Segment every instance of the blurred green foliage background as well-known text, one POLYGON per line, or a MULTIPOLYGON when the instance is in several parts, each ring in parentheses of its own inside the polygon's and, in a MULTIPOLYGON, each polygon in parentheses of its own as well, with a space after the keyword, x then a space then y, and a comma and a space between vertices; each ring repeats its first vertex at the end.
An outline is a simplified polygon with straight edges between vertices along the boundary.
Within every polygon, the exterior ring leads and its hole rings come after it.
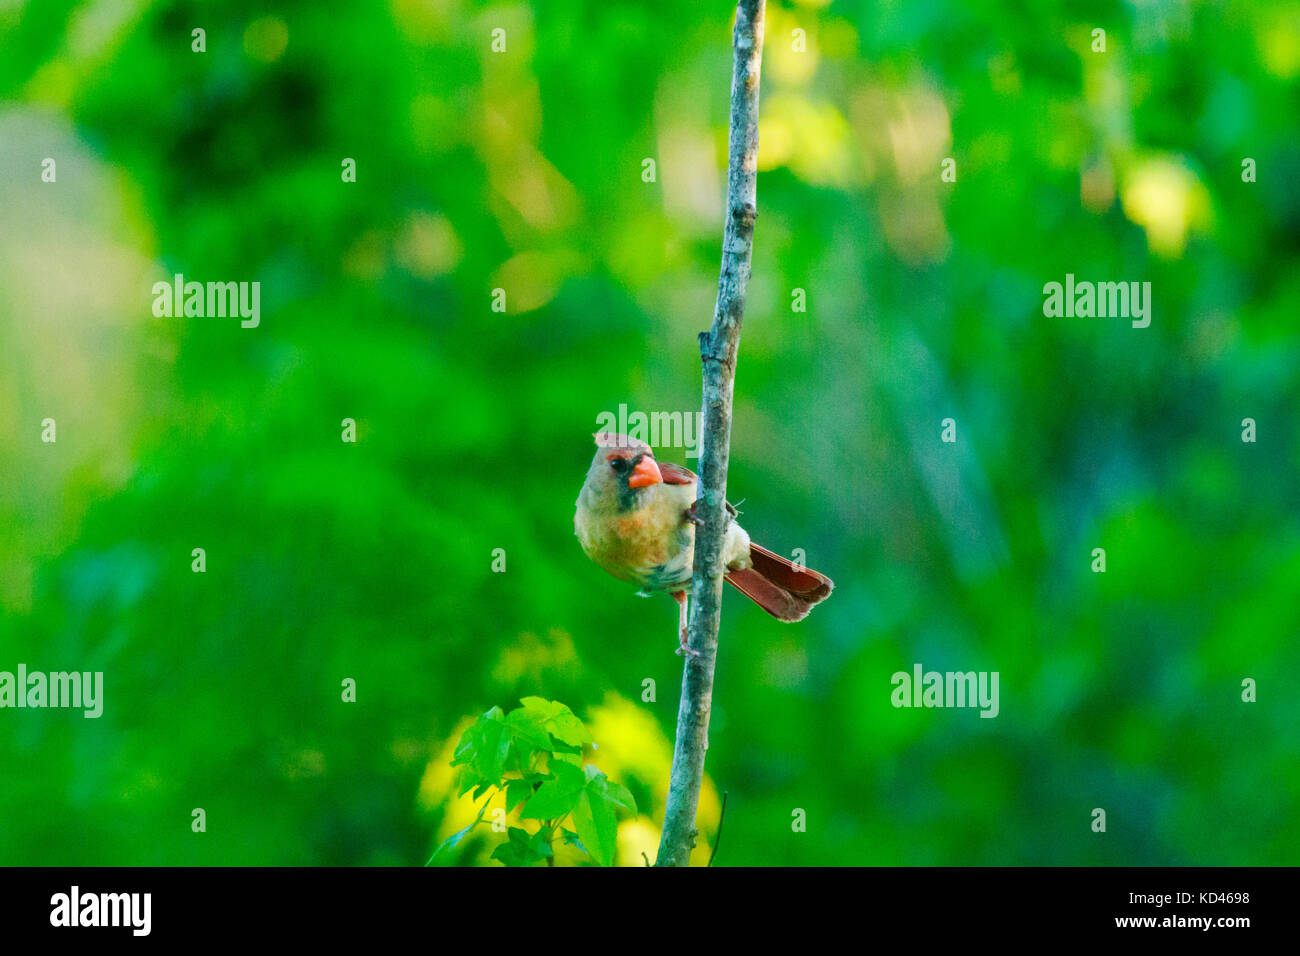
MULTIPOLYGON (((672 601, 640 599, 581 555, 570 522, 600 412, 699 410, 698 332, 710 323, 720 250, 732 7, 726 0, 294 3, 7 0, 0 16, 0 669, 103 670, 105 712, 0 710, 0 864, 417 864, 467 816, 446 763, 469 717, 531 694, 565 701, 593 728, 593 761, 634 791, 643 815, 622 825, 624 862, 656 845, 680 680, 672 601), (154 318, 151 285, 178 272, 198 281, 261 281, 261 327, 221 318, 154 318), (57 183, 40 181, 43 158, 57 159, 57 183), (44 418, 57 420, 57 444, 39 440, 44 418), (207 573, 190 571, 194 547, 207 549, 207 573), (339 440, 346 417, 358 421, 357 444, 339 440)), ((769 0, 754 271, 739 364, 729 492, 754 538, 832 575, 837 592, 801 626, 780 625, 732 592, 726 598, 701 827, 712 835, 721 790, 730 794, 718 864, 1284 864, 1300 851, 1300 425, 1300 3, 769 0), (920 661, 927 669, 999 671, 1002 711, 893 709, 890 676, 920 661), (1153 323, 1043 316, 1042 286, 1065 278, 1153 283, 1153 323), (1090 571, 1094 547, 1107 549, 1107 573, 1090 571), (1240 701, 1245 677, 1258 681, 1258 703, 1240 701), (1107 810, 1107 833, 1091 832, 1093 807, 1107 810), (949 416, 959 441, 938 440, 949 416)), ((492 835, 465 843, 460 863, 486 862, 492 835)))

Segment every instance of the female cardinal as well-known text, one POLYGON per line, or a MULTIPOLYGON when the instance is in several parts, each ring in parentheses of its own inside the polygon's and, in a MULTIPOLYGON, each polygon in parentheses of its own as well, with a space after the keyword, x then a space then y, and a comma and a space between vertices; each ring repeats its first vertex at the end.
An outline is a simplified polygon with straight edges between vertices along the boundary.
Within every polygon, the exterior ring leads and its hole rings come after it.
MULTIPOLYGON (((576 503, 575 531, 585 554, 616 578, 640 585, 642 594, 668 590, 680 605, 680 653, 687 652, 687 592, 692 580, 697 476, 680 465, 656 462, 651 447, 636 439, 603 431, 593 436, 598 448, 576 503)), ((747 533, 732 519, 726 529, 722 555, 727 572, 725 579, 779 621, 801 621, 814 605, 828 597, 834 584, 826 575, 803 568, 751 542, 747 533)), ((727 508, 733 519, 737 512, 729 503, 727 508)))

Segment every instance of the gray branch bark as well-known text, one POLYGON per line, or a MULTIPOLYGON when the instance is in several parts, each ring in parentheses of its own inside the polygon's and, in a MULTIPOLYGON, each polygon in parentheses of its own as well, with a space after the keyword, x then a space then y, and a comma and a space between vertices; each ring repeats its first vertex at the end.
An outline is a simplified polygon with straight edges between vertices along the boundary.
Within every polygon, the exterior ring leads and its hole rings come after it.
POLYGON ((703 425, 700 461, 700 482, 689 625, 689 647, 695 654, 686 657, 663 832, 657 859, 657 866, 687 866, 697 833, 696 816, 703 775, 714 678, 723 582, 722 543, 728 517, 725 508, 735 369, 749 276, 756 209, 759 92, 765 0, 739 0, 733 38, 734 60, 730 107, 729 152, 726 211, 718 295, 712 327, 699 335, 703 372, 703 425))

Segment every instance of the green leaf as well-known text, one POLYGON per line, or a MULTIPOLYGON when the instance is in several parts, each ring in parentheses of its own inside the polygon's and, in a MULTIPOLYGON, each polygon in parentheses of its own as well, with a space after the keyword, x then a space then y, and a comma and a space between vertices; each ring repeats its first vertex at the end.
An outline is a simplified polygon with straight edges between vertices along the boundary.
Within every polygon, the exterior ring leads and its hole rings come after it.
POLYGON ((551 858, 554 854, 549 840, 550 834, 544 830, 540 830, 533 835, 530 841, 530 846, 539 858, 551 858))
POLYGON ((425 866, 439 865, 442 861, 440 858, 444 854, 455 848, 474 826, 480 820, 476 820, 447 838, 434 852, 425 866))
POLYGON ((495 848, 489 859, 500 861, 506 866, 522 866, 527 865, 528 857, 528 834, 523 830, 511 827, 508 834, 508 840, 495 848))
POLYGON ((631 793, 623 785, 609 780, 607 776, 593 765, 586 765, 585 772, 588 781, 586 786, 601 797, 615 806, 633 814, 637 813, 635 801, 631 793))
POLYGON ((521 703, 526 709, 536 712, 545 719, 561 708, 568 709, 563 704, 536 696, 529 696, 521 699, 521 703))
POLYGON ((588 765, 585 769, 586 782, 574 809, 572 817, 577 833, 589 855, 602 865, 608 866, 614 862, 617 845, 617 811, 621 809, 634 814, 636 810, 635 800, 624 786, 612 782, 594 766, 588 765))
POLYGON ((572 813, 572 819, 577 833, 589 855, 602 866, 612 865, 615 856, 617 824, 613 805, 598 795, 594 795, 589 788, 584 788, 572 813))
POLYGON ((495 706, 482 715, 462 733, 456 747, 451 765, 455 766, 469 763, 474 753, 480 748, 484 728, 487 723, 502 720, 504 715, 500 708, 495 706))
POLYGON ((573 809, 586 784, 585 776, 582 770, 565 762, 553 762, 550 768, 553 778, 545 781, 527 802, 519 815, 524 819, 553 820, 564 816, 573 809))
POLYGON ((603 775, 607 785, 606 797, 619 808, 633 815, 637 815, 637 807, 634 797, 624 785, 608 780, 603 775))
POLYGON ((565 704, 554 701, 548 701, 539 697, 525 697, 521 701, 525 708, 539 717, 545 730, 557 740, 572 747, 580 747, 593 739, 586 727, 565 704))
POLYGON ((505 715, 499 707, 493 707, 464 732, 457 746, 451 766, 463 765, 467 767, 461 779, 460 793, 485 785, 499 785, 504 771, 505 761, 511 738, 506 732, 505 715))
MULTIPOLYGON (((499 715, 496 720, 485 721, 480 747, 471 762, 471 766, 481 779, 495 784, 501 780, 510 739, 506 733, 506 726, 499 715)), ((500 715, 499 708, 493 709, 500 715)))
POLYGON ((575 846, 586 854, 588 852, 581 842, 577 834, 573 831, 566 828, 561 828, 562 837, 565 844, 575 846))
POLYGON ((491 858, 499 861, 508 866, 527 866, 553 856, 553 852, 546 838, 546 834, 541 831, 531 835, 521 828, 511 827, 508 832, 508 840, 493 851, 491 858))
POLYGON ((506 786, 506 810, 509 814, 517 806, 533 794, 534 790, 532 781, 528 779, 511 779, 506 786))
POLYGON ((530 752, 551 750, 553 746, 551 738, 544 725, 544 721, 537 713, 526 708, 516 708, 506 718, 506 722, 516 743, 526 745, 530 752))

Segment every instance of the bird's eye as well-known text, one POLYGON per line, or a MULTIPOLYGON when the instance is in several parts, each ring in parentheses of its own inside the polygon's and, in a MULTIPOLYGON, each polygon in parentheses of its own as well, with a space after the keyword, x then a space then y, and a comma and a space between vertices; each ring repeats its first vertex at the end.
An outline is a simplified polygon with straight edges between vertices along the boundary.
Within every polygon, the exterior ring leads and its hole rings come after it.
POLYGON ((611 460, 611 466, 615 472, 621 474, 625 472, 630 464, 630 460, 620 457, 611 460))

